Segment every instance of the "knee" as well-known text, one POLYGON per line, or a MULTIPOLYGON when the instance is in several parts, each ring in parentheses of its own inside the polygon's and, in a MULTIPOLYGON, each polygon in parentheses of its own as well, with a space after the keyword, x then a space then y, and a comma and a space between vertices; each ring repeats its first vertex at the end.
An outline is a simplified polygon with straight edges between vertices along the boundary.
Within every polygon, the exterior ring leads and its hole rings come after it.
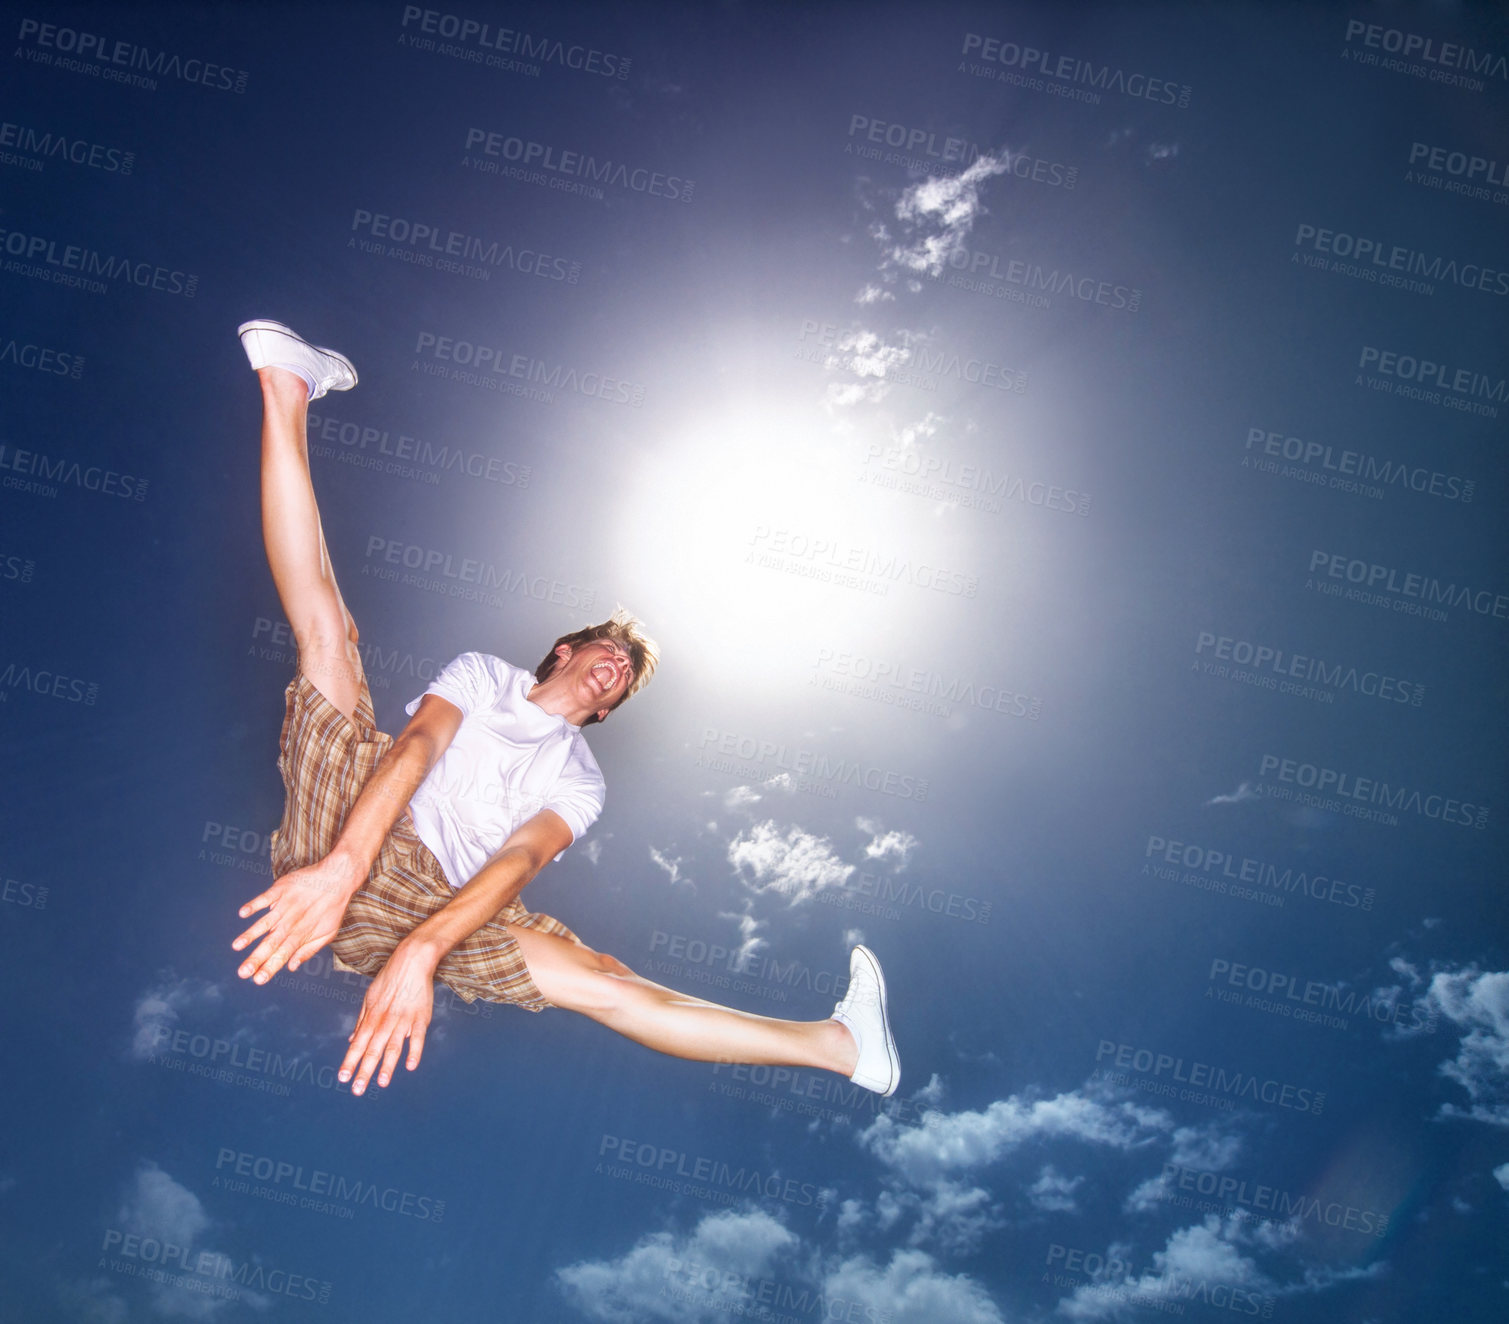
POLYGON ((552 998, 556 1002, 595 1017, 610 1015, 624 1004, 627 991, 624 981, 633 977, 633 972, 625 965, 610 955, 588 949, 579 954, 575 967, 575 978, 570 981, 569 989, 560 990, 567 1000, 552 998))
POLYGON ((593 951, 592 960, 597 970, 603 973, 619 976, 633 976, 634 972, 626 965, 615 957, 606 953, 593 951))

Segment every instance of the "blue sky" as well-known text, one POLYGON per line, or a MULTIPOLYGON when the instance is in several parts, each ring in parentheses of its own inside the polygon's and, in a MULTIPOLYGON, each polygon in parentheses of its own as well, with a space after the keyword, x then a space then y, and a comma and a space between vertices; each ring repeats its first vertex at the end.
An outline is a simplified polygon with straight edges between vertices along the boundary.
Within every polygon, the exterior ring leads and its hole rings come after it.
POLYGON ((1509 1183, 1509 967, 1503 932, 1506 312, 1506 24, 1468 6, 547 7, 2 6, 12 41, 1 109, 0 709, 8 757, 0 926, 11 1075, 0 1164, 11 1320, 330 1319, 1044 1321, 1243 1316, 1294 1322, 1501 1318, 1509 1183), (331 1079, 362 992, 320 960, 259 990, 234 980, 235 908, 267 883, 266 835, 281 810, 275 743, 293 651, 260 550, 254 390, 233 327, 257 315, 283 320, 356 361, 361 386, 315 403, 310 447, 326 532, 386 730, 439 665, 472 648, 532 667, 555 636, 626 603, 663 644, 656 683, 589 738, 609 785, 603 818, 524 898, 653 979, 766 1014, 823 1017, 862 938, 887 969, 904 1081, 884 1109, 836 1077, 686 1063, 652 1055, 577 1017, 442 1000, 420 1072, 354 1100, 331 1079))

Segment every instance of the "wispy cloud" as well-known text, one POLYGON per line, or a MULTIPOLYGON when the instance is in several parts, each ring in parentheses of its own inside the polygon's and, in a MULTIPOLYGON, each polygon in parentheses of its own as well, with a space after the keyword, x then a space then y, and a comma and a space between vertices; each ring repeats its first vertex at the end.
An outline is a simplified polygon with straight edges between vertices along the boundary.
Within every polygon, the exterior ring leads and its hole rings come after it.
POLYGON ((1006 152, 979 156, 968 168, 958 174, 932 177, 906 188, 894 208, 894 227, 880 222, 871 227, 871 235, 882 246, 882 273, 939 276, 953 255, 964 250, 965 241, 973 226, 986 211, 979 192, 987 179, 1006 172, 1010 166, 1006 152))
POLYGON ((695 884, 680 871, 684 860, 678 857, 672 858, 655 847, 651 846, 649 851, 650 858, 655 865, 665 872, 672 884, 685 883, 695 889, 695 884))
POLYGON ((726 792, 723 798, 724 807, 731 810, 744 809, 763 800, 761 794, 749 786, 740 785, 726 792))
MULTIPOLYGON (((1198 1126, 1180 1126, 1171 1135, 1172 1146, 1167 1163, 1177 1168, 1194 1169, 1203 1172, 1218 1172, 1229 1168, 1241 1153, 1244 1143, 1240 1136, 1222 1130, 1217 1122, 1198 1126)), ((1172 1175, 1165 1166, 1157 1175, 1146 1179, 1130 1193, 1123 1206, 1129 1212, 1147 1212, 1158 1208, 1178 1194, 1172 1175)))
MULTIPOLYGON (((1150 1301, 1179 1301, 1203 1289, 1207 1299, 1211 1288, 1220 1286, 1228 1299, 1234 1290, 1244 1294, 1241 1313, 1256 1314, 1258 1310, 1248 1308, 1252 1298, 1271 1294, 1274 1285, 1255 1261, 1238 1247, 1242 1218, 1236 1215, 1224 1222, 1213 1214, 1197 1225, 1177 1230, 1169 1238, 1164 1249, 1153 1254, 1153 1268, 1139 1273, 1128 1272, 1116 1282, 1099 1281, 1081 1286, 1059 1303, 1057 1312, 1072 1320, 1097 1320, 1124 1313, 1132 1298, 1145 1298, 1150 1301)), ((1116 1257, 1125 1264, 1125 1256, 1116 1257)))
POLYGON ((809 900, 827 888, 842 886, 855 869, 837 857, 827 838, 819 838, 794 825, 783 833, 773 820, 766 820, 737 835, 728 848, 728 859, 739 872, 742 881, 757 892, 772 892, 785 898, 793 905, 809 900))
POLYGON ((799 1239, 772 1215, 756 1210, 718 1212, 704 1217, 689 1235, 660 1230, 641 1237, 628 1251, 613 1260, 581 1261, 556 1271, 557 1287, 574 1307, 590 1319, 624 1324, 650 1319, 690 1323, 725 1314, 742 1304, 737 1298, 738 1285, 751 1278, 768 1277, 778 1256, 797 1247, 799 1239))
POLYGON ((1203 803, 1206 807, 1243 803, 1261 798, 1251 783, 1245 781, 1240 784, 1235 792, 1228 794, 1219 794, 1203 803))
MULTIPOLYGON (((213 1224, 198 1197, 151 1160, 141 1161, 116 1215, 116 1228, 121 1232, 184 1248, 186 1257, 191 1249, 213 1256, 223 1253, 207 1249, 202 1240, 213 1224)), ((232 1303, 230 1299, 196 1291, 170 1274, 165 1281, 152 1284, 150 1300, 153 1312, 164 1317, 211 1321, 232 1303)), ((272 1304, 266 1296, 245 1290, 241 1300, 260 1310, 272 1304)))
POLYGON ((1123 1265, 1118 1273, 1084 1285, 1058 1303, 1057 1313, 1071 1320, 1094 1321, 1125 1314, 1130 1306, 1182 1302, 1194 1299, 1214 1300, 1218 1288, 1235 1312, 1256 1316, 1266 1314, 1272 1306, 1263 1299, 1320 1292, 1341 1283, 1379 1277, 1388 1271, 1384 1260, 1365 1267, 1305 1265, 1298 1278, 1286 1281, 1259 1265, 1256 1252, 1278 1252, 1300 1238, 1297 1225, 1271 1224, 1242 1210, 1227 1216, 1208 1215, 1201 1222, 1171 1233, 1163 1249, 1152 1254, 1152 1267, 1137 1271, 1129 1247, 1117 1245, 1105 1260, 1123 1265))
POLYGON ((916 1091, 913 1097, 917 1100, 930 1106, 936 1108, 940 1106, 946 1094, 946 1088, 942 1079, 937 1073, 933 1073, 926 1085, 916 1091))
POLYGON ((1433 973, 1424 997, 1426 1003, 1463 1032, 1456 1057, 1439 1065, 1439 1072, 1465 1089, 1471 1104, 1465 1108, 1449 1102, 1442 1105, 1439 1115, 1480 1121, 1509 1128, 1509 971, 1480 971, 1474 964, 1456 970, 1440 969, 1433 973))
POLYGON ((219 1006, 224 994, 217 983, 194 977, 177 977, 168 971, 138 998, 133 1014, 134 1029, 130 1050, 131 1057, 138 1061, 145 1061, 154 1055, 166 1034, 175 1029, 184 1011, 219 1006))
POLYGON ((861 1135, 861 1143, 908 1182, 921 1186, 948 1174, 982 1168, 1029 1141, 1047 1138, 1066 1138, 1122 1150, 1131 1150, 1174 1128, 1169 1114, 1129 1101, 1105 1102, 1068 1091, 1052 1098, 1028 1099, 1016 1095, 994 1102, 984 1109, 953 1113, 929 1112, 915 1125, 900 1125, 887 1115, 879 1117, 861 1135))
POLYGON ((933 1257, 918 1249, 895 1250, 884 1267, 865 1256, 852 1257, 828 1271, 822 1286, 827 1299, 854 1302, 862 1309, 865 1319, 888 1318, 896 1324, 1004 1324, 1004 1318, 982 1286, 964 1274, 942 1273, 933 1257))
POLYGON ((895 380, 912 362, 917 345, 927 337, 901 328, 887 335, 863 328, 854 328, 837 335, 832 349, 824 358, 824 367, 830 371, 843 370, 853 374, 860 381, 830 382, 825 393, 825 403, 830 409, 851 407, 863 403, 875 404, 886 398, 895 380))
POLYGON ((1085 1180, 1083 1176, 1069 1178, 1059 1172, 1050 1164, 1044 1166, 1038 1178, 1028 1190, 1031 1203, 1038 1209, 1049 1212, 1077 1212, 1075 1193, 1085 1180))
POLYGON ((915 337, 905 331, 899 332, 897 343, 890 343, 877 332, 861 329, 855 329, 840 334, 836 339, 833 351, 826 357, 825 366, 832 368, 845 368, 860 377, 883 378, 907 366, 912 357, 915 337))
POLYGON ((719 912, 719 918, 731 920, 737 924, 739 930, 741 942, 734 959, 738 968, 767 944, 759 935, 765 924, 754 917, 750 902, 746 899, 744 911, 738 913, 726 911, 719 912))
MULTIPOLYGON (((908 1214, 914 1218, 908 1239, 911 1245, 931 1247, 948 1255, 968 1254, 979 1247, 987 1233, 1003 1225, 1002 1211, 989 1191, 975 1181, 980 1172, 1030 1142, 1067 1140, 1131 1151, 1174 1129, 1170 1116, 1132 1101, 1100 1101, 1071 1091, 1049 1099, 1012 1096, 978 1110, 926 1112, 918 1124, 898 1124, 892 1117, 880 1116, 857 1139, 889 1169, 893 1179, 875 1203, 874 1218, 882 1230, 908 1214)), ((1072 1196, 1083 1179, 1064 1177, 1048 1164, 1026 1197, 1041 1210, 1074 1208, 1072 1196)), ((941 1098, 942 1083, 934 1076, 922 1095, 941 1098)))
POLYGON ((919 439, 925 439, 934 436, 945 422, 945 418, 929 410, 921 419, 892 429, 892 435, 901 448, 912 448, 919 439))
POLYGON ((918 841, 910 832, 895 829, 887 830, 876 820, 861 816, 856 819, 856 827, 872 837, 864 849, 865 858, 872 860, 892 861, 898 871, 906 866, 918 841))
POLYGON ((820 1303, 842 1302, 846 1318, 884 1319, 896 1324, 1004 1324, 1003 1317, 983 1287, 966 1275, 942 1272, 933 1256, 918 1249, 897 1249, 881 1264, 866 1253, 832 1257, 804 1249, 801 1239, 772 1214, 746 1208, 708 1214, 689 1232, 657 1231, 642 1236, 628 1251, 612 1259, 581 1261, 556 1271, 555 1280, 564 1297, 586 1318, 611 1324, 653 1321, 686 1324, 780 1311, 806 1314, 820 1303))

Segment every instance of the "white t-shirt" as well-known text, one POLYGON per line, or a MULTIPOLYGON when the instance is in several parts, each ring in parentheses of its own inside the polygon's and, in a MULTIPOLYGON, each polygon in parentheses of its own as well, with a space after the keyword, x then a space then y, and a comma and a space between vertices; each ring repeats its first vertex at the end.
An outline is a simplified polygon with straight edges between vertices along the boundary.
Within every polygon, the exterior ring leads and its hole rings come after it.
MULTIPOLYGON (((409 808, 418 837, 436 857, 453 889, 469 881, 517 828, 545 808, 558 813, 578 840, 602 812, 606 784, 579 728, 527 699, 535 676, 495 656, 469 651, 449 662, 423 693, 440 695, 461 710, 463 719, 452 742, 411 798, 409 808)), ((405 706, 412 716, 423 694, 405 706)))

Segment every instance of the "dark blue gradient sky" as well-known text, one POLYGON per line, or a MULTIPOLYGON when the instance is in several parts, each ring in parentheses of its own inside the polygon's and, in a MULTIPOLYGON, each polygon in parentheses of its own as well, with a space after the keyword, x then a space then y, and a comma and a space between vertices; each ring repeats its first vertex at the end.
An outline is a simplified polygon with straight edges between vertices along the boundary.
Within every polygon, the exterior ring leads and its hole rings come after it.
POLYGON ((297 1319, 1022 1321, 1256 1317, 1292 1323, 1502 1319, 1509 1168, 1509 989, 1502 904, 1509 147, 1509 24, 1482 6, 500 6, 0 5, 11 40, 0 111, 0 709, 6 751, 0 925, 9 1072, 0 1165, 9 1320, 297 1319), (355 1101, 332 1081, 362 990, 319 961, 260 990, 234 979, 235 908, 267 883, 266 835, 281 811, 276 736, 294 653, 260 549, 256 393, 233 328, 271 316, 350 354, 362 384, 313 406, 311 467, 385 730, 438 666, 472 648, 532 667, 555 636, 628 604, 664 647, 655 684, 589 738, 609 785, 604 816, 524 897, 651 978, 766 1015, 825 1016, 860 936, 886 963, 904 1077, 885 1110, 834 1077, 692 1064, 656 1056, 570 1014, 443 1002, 420 1072, 355 1101))

